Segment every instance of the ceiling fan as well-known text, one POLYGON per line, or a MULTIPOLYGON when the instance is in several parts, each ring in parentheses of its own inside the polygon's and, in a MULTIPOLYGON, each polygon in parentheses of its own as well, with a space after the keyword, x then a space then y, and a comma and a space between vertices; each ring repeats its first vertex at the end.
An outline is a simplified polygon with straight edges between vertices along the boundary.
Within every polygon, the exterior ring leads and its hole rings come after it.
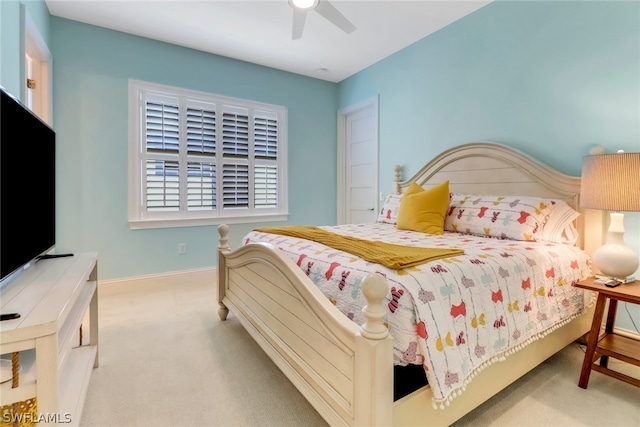
POLYGON ((289 0, 289 3, 293 9, 293 21, 292 40, 301 39, 307 14, 314 10, 343 31, 348 34, 354 31, 356 27, 337 9, 327 0, 289 0))

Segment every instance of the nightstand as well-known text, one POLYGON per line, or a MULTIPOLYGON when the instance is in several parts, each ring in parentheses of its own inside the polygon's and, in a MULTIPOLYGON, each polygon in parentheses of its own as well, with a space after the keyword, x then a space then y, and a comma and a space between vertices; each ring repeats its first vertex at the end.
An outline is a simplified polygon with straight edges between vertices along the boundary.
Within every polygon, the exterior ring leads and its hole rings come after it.
POLYGON ((578 384, 581 388, 587 388, 591 371, 594 370, 628 383, 640 387, 640 380, 618 372, 608 368, 608 358, 612 357, 640 367, 640 341, 613 333, 618 300, 634 304, 640 304, 640 282, 624 284, 611 288, 595 283, 593 277, 573 285, 577 287, 597 292, 598 294, 592 326, 587 341, 587 347, 578 384), (602 336, 600 332, 601 326, 607 300, 609 300, 609 304, 605 328, 602 336), (600 359, 599 364, 595 363, 600 359))

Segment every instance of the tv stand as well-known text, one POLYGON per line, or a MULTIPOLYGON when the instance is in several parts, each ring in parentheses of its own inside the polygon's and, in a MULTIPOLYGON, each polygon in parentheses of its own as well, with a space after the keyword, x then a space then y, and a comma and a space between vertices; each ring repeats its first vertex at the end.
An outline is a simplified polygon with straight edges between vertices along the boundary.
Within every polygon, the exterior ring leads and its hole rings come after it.
POLYGON ((15 412, 21 403, 23 408, 36 402, 38 408, 31 414, 18 411, 23 421, 37 421, 54 425, 78 425, 92 369, 98 366, 98 306, 97 283, 97 255, 93 253, 84 253, 78 255, 53 259, 46 262, 34 263, 11 282, 0 289, 1 313, 21 313, 20 318, 0 322, 0 353, 3 359, 19 359, 20 369, 16 386, 11 380, 0 385, 0 407, 11 406, 15 412))

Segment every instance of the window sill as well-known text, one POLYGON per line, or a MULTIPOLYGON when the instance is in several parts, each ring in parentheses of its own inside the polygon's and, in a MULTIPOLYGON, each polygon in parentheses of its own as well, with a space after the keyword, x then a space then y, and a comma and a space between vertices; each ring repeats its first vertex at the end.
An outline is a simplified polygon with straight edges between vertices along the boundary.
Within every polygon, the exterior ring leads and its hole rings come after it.
POLYGON ((247 223, 270 222, 279 222, 288 220, 288 214, 272 214, 270 215, 257 215, 241 217, 227 217, 205 218, 196 218, 148 219, 141 219, 129 220, 129 225, 131 230, 171 228, 184 227, 207 226, 225 224, 238 224, 247 223))

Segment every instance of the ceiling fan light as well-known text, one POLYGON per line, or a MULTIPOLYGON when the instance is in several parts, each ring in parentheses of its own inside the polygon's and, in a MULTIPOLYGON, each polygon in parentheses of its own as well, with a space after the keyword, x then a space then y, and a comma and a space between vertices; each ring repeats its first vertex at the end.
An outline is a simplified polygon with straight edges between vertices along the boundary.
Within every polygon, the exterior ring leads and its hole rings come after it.
POLYGON ((307 10, 315 8, 318 4, 319 0, 289 0, 289 3, 295 8, 307 10))

